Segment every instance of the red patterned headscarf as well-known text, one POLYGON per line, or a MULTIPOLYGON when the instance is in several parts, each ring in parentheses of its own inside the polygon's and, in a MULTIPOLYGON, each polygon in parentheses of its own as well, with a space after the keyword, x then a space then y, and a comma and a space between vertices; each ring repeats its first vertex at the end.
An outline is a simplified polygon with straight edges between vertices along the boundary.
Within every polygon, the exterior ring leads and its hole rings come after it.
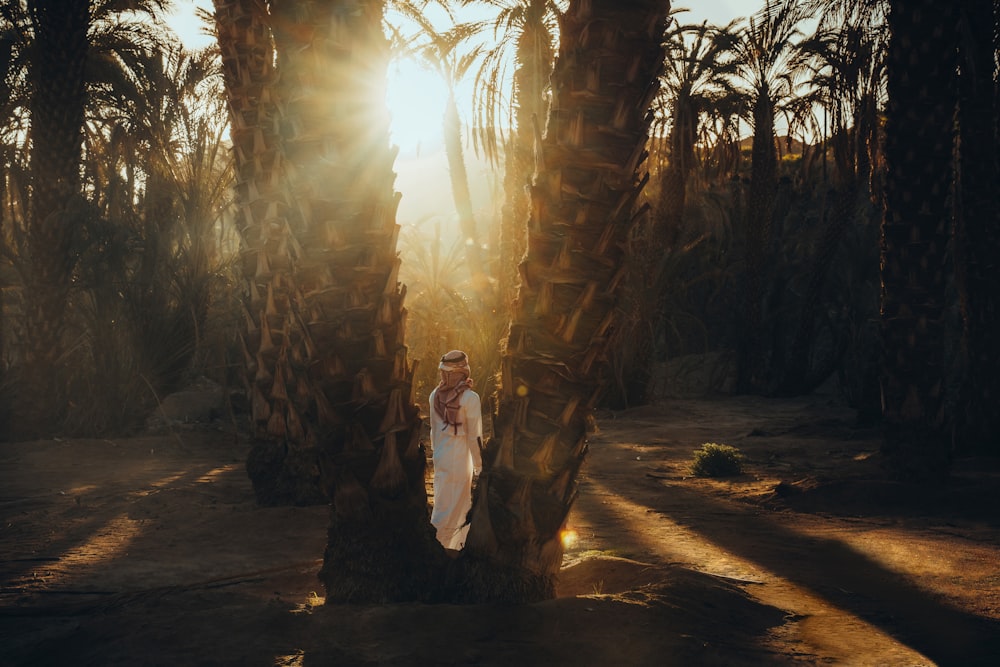
POLYGON ((445 424, 445 428, 452 426, 456 432, 459 425, 458 418, 462 393, 473 386, 473 381, 470 377, 470 369, 468 357, 465 353, 459 350, 453 350, 442 356, 439 365, 441 379, 435 393, 434 410, 441 417, 445 424))

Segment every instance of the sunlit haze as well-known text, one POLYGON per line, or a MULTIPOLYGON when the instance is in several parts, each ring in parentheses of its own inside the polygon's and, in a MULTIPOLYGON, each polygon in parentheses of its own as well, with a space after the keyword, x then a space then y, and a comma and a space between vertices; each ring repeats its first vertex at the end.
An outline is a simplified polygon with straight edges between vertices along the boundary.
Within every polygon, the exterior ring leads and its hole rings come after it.
MULTIPOLYGON (((389 69, 386 101, 392 117, 391 141, 401 149, 395 167, 398 174, 396 187, 403 195, 398 214, 400 224, 412 224, 440 216, 450 229, 456 219, 443 147, 442 126, 446 88, 438 76, 408 58, 393 62, 389 69)), ((690 0, 672 3, 674 8, 690 8, 677 17, 683 22, 699 22, 704 20, 721 25, 739 16, 746 16, 760 7, 762 0, 690 0)), ((202 48, 210 44, 213 38, 207 34, 209 28, 196 15, 196 8, 212 11, 212 0, 176 0, 172 13, 165 20, 188 48, 202 48)), ((474 204, 481 221, 489 212, 489 188, 486 167, 473 153, 471 145, 467 145, 466 154, 474 204)), ((471 75, 459 92, 463 123, 468 127, 471 105, 471 75)), ((472 20, 489 16, 476 8, 460 18, 472 20)))

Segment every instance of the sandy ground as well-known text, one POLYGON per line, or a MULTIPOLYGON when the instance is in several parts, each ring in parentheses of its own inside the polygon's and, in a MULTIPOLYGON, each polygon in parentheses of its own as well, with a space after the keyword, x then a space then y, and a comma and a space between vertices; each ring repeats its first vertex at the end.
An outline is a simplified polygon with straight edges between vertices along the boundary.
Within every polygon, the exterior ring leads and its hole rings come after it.
POLYGON ((744 398, 679 401, 601 416, 570 523, 578 538, 566 554, 558 599, 524 607, 438 605, 323 606, 317 574, 325 538, 327 508, 257 508, 243 466, 247 445, 223 424, 173 425, 167 433, 119 440, 56 440, 0 444, 0 665, 944 665, 1000 665, 1000 466, 991 461, 960 461, 947 490, 911 489, 879 479, 876 431, 853 428, 853 414, 827 395, 791 400, 744 398), (744 475, 724 479, 693 479, 687 470, 694 450, 706 441, 738 446, 747 458, 744 475))

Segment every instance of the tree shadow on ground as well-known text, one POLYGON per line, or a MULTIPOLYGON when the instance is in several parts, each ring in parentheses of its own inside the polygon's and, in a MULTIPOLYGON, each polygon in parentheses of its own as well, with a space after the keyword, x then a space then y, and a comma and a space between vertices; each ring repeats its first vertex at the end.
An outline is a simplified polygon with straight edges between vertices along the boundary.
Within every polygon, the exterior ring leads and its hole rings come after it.
MULTIPOLYGON (((650 501, 650 493, 633 493, 627 484, 614 491, 629 501, 665 515, 672 521, 702 536, 727 552, 754 563, 776 575, 808 589, 838 607, 858 616, 941 665, 994 665, 1000 652, 1000 622, 971 614, 957 608, 840 541, 801 533, 783 526, 781 513, 763 513, 757 507, 724 501, 677 485, 658 485, 656 500, 650 501), (674 512, 671 508, 699 506, 699 512, 674 512)), ((658 483, 647 480, 646 485, 658 483)))

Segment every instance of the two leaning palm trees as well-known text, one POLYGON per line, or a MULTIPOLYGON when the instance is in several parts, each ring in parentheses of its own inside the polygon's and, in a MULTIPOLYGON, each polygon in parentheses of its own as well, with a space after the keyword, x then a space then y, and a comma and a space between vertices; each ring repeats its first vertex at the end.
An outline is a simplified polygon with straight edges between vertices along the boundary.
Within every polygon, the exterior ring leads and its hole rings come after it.
POLYGON ((215 0, 215 17, 226 77, 238 174, 239 224, 244 240, 245 325, 242 337, 256 440, 247 465, 261 503, 309 502, 323 495, 331 501, 331 523, 321 576, 331 601, 435 600, 531 600, 552 596, 563 550, 559 536, 575 494, 575 478, 586 450, 586 423, 603 386, 602 358, 613 323, 614 292, 623 277, 623 238, 635 217, 648 124, 647 110, 656 91, 668 3, 649 0, 572 2, 561 19, 562 44, 553 77, 552 103, 530 197, 527 251, 520 267, 521 281, 503 354, 502 380, 493 438, 487 445, 485 471, 477 489, 468 544, 459 559, 449 559, 436 541, 427 514, 420 416, 412 398, 413 365, 405 348, 405 287, 399 284, 393 158, 385 113, 372 113, 372 100, 381 100, 388 53, 382 29, 382 1, 265 4, 252 0, 215 0))

